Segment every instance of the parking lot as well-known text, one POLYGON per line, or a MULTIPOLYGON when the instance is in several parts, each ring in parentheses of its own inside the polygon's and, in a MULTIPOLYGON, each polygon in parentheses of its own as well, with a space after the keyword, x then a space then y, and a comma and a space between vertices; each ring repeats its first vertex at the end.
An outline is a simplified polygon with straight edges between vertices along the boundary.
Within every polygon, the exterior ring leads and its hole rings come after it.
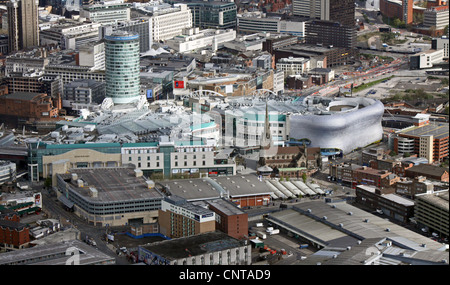
POLYGON ((261 220, 249 222, 250 229, 248 234, 252 237, 256 237, 259 235, 258 239, 263 242, 264 246, 255 248, 252 249, 252 260, 255 265, 263 264, 278 265, 289 265, 294 263, 298 260, 305 258, 313 254, 316 250, 308 246, 307 248, 300 248, 300 244, 306 244, 299 239, 291 235, 288 235, 282 231, 275 234, 269 234, 266 229, 272 225, 266 221, 261 220), (258 232, 264 233, 264 238, 261 237, 258 232), (263 224, 263 226, 257 226, 257 224, 263 224))

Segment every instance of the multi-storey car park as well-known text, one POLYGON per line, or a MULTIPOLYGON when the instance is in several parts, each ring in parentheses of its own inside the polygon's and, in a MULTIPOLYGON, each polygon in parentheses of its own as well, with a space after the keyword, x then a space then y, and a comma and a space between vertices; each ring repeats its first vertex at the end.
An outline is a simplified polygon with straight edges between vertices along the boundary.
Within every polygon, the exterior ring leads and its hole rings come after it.
POLYGON ((66 207, 74 209, 75 214, 85 219, 88 223, 99 226, 119 226, 129 224, 134 221, 139 221, 145 223, 150 223, 155 222, 164 195, 154 188, 154 183, 142 176, 142 171, 131 168, 104 168, 102 169, 72 169, 66 174, 57 174, 57 180, 58 198, 66 207))

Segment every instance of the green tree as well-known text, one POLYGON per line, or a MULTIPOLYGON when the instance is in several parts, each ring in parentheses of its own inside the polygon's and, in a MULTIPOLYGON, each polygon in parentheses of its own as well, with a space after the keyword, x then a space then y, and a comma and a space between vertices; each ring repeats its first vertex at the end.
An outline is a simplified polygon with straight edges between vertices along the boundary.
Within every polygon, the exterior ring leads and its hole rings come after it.
POLYGON ((303 173, 302 176, 303 182, 306 183, 307 177, 306 173, 303 173))
POLYGON ((51 187, 52 185, 52 179, 51 177, 47 177, 44 182, 44 186, 47 188, 51 187))

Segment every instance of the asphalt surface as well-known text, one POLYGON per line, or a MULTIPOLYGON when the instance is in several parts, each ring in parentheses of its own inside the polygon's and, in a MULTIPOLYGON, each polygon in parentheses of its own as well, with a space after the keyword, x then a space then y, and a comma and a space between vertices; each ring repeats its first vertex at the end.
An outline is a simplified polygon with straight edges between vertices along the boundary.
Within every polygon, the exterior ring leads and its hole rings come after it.
POLYGON ((56 196, 52 194, 49 190, 44 189, 42 190, 43 200, 43 211, 47 213, 50 218, 59 219, 63 227, 73 227, 80 231, 80 239, 84 240, 86 236, 94 239, 96 243, 95 248, 104 253, 111 256, 115 257, 117 265, 122 265, 131 264, 123 257, 118 255, 109 247, 107 242, 102 239, 102 238, 105 233, 106 229, 93 226, 88 224, 78 216, 71 212, 69 212, 62 208, 62 203, 57 200, 56 196))

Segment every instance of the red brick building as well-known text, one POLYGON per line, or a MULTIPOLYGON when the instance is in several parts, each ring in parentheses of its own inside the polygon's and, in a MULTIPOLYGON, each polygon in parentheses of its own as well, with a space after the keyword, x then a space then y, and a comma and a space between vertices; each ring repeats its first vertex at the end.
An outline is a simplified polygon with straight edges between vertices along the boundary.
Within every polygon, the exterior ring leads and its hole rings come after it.
POLYGON ((401 4, 397 1, 384 0, 380 0, 380 10, 383 15, 390 18, 397 18, 404 22, 406 23, 404 24, 409 24, 413 22, 413 0, 401 0, 401 4), (405 9, 406 13, 403 13, 405 9))
POLYGON ((386 170, 379 170, 364 166, 360 168, 353 170, 353 186, 356 187, 356 185, 364 184, 365 185, 370 185, 378 187, 390 187, 396 183, 400 178, 396 175, 386 170))
POLYGON ((405 176, 411 178, 415 178, 421 176, 427 177, 427 178, 444 182, 449 182, 449 173, 448 168, 441 167, 428 164, 420 164, 409 168, 405 170, 405 176))
POLYGON ((248 214, 244 212, 235 205, 227 200, 221 199, 206 201, 208 205, 209 209, 216 213, 216 230, 219 230, 228 234, 228 235, 237 239, 242 239, 248 236, 248 214))
POLYGON ((6 249, 17 249, 25 247, 30 241, 29 227, 21 223, 13 221, 7 220, 0 220, 0 246, 6 249))
POLYGON ((46 94, 26 92, 17 92, 10 94, 5 94, 0 97, 0 118, 6 120, 7 117, 9 121, 16 121, 21 120, 30 123, 38 121, 55 121, 60 120, 59 115, 60 111, 62 108, 62 101, 60 96, 54 99, 46 94))

